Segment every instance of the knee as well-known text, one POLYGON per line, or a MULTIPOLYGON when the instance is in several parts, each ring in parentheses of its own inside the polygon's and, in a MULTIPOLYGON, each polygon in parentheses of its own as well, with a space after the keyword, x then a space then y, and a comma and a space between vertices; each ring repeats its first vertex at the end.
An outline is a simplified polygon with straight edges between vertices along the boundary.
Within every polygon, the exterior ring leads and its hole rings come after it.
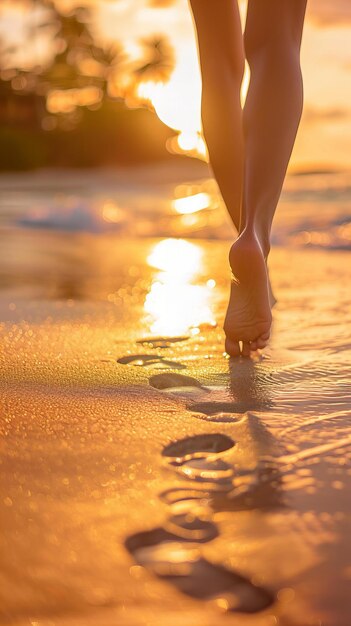
POLYGON ((201 65, 203 84, 211 87, 220 86, 225 88, 226 85, 240 88, 243 79, 245 67, 245 56, 243 51, 241 55, 230 56, 230 54, 214 55, 207 56, 206 60, 201 60, 201 65))
POLYGON ((245 31, 244 38, 245 56, 251 69, 256 64, 263 64, 267 63, 272 67, 286 66, 288 64, 299 64, 299 58, 300 44, 293 31, 281 30, 276 30, 267 28, 266 31, 255 32, 245 31))

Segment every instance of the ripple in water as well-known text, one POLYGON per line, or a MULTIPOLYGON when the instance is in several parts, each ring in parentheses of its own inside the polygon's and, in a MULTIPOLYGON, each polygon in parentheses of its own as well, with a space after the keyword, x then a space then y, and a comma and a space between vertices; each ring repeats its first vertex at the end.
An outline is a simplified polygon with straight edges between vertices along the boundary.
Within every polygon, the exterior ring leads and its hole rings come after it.
POLYGON ((163 501, 170 505, 177 504, 181 502, 193 502, 200 501, 208 496, 208 493, 202 489, 198 488, 180 487, 176 487, 165 490, 158 495, 163 501))
POLYGON ((164 526, 166 530, 183 539, 193 542, 199 542, 199 543, 211 541, 218 536, 218 530, 215 524, 207 519, 203 519, 191 513, 173 515, 169 517, 164 526))
POLYGON ((213 434, 202 434, 178 440, 167 445, 162 452, 162 456, 173 458, 179 462, 184 462, 191 459, 203 457, 204 453, 215 454, 219 454, 228 450, 229 450, 235 446, 235 442, 227 435, 217 433, 213 434))
POLYGON ((176 464, 177 472, 190 480, 202 482, 214 482, 217 484, 228 484, 228 488, 231 484, 231 480, 234 474, 232 465, 229 464, 220 459, 211 461, 204 459, 194 459, 181 464, 176 464))

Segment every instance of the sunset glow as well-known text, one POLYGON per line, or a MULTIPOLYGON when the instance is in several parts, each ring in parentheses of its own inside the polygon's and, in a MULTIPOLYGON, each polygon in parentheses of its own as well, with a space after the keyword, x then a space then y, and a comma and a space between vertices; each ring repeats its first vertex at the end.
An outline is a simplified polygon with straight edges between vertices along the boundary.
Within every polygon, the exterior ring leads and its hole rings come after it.
POLYGON ((143 82, 139 85, 137 92, 140 98, 149 100, 161 121, 178 132, 176 139, 170 146, 171 151, 178 152, 195 152, 198 157, 206 158, 206 149, 201 134, 201 83, 194 43, 178 46, 176 67, 167 83, 143 82))
MULTIPOLYGON (((347 67, 351 61, 348 42, 350 37, 349 4, 343 0, 332 3, 309 0, 302 52, 302 63, 305 87, 305 111, 291 163, 292 168, 304 169, 322 165, 346 167, 351 164, 349 145, 351 132, 349 108, 347 104, 351 97, 351 89, 347 67)), ((193 27, 187 0, 175 0, 162 8, 153 8, 143 0, 127 0, 122 2, 101 3, 101 29, 110 35, 118 30, 117 24, 114 32, 111 17, 114 13, 113 6, 118 7, 118 22, 127 28, 126 40, 129 46, 144 32, 155 28, 166 35, 175 49, 177 61, 176 67, 167 85, 152 84, 140 85, 140 94, 147 97, 161 120, 176 131, 177 135, 168 146, 171 152, 183 152, 206 159, 206 149, 200 133, 201 128, 200 109, 201 86, 193 27), (133 20, 137 10, 138 20, 133 20), (142 4, 144 10, 138 11, 142 4)), ((242 88, 242 102, 244 102, 249 82, 249 73, 247 67, 242 88)), ((246 12, 246 1, 241 1, 240 6, 243 20, 246 12)))
MULTIPOLYGON (((206 148, 201 133, 201 84, 193 25, 187 0, 174 0, 166 3, 148 2, 144 0, 90 0, 82 3, 77 0, 58 0, 58 5, 67 9, 84 4, 92 9, 92 29, 99 41, 121 44, 127 61, 134 62, 142 50, 141 40, 153 35, 165 38, 173 48, 176 61, 174 69, 167 81, 145 79, 141 77, 134 94, 127 95, 126 103, 133 107, 147 104, 154 109, 159 119, 176 132, 167 145, 170 152, 183 153, 207 160, 206 148)), ((292 167, 301 169, 323 166, 348 167, 351 163, 350 149, 351 127, 348 103, 351 97, 351 88, 348 73, 351 57, 349 50, 350 26, 349 4, 342 0, 331 3, 309 0, 302 50, 302 62, 305 90, 305 109, 291 163, 292 167)), ((32 27, 40 21, 39 5, 21 0, 5 0, 0 7, 0 38, 5 44, 20 43, 15 62, 22 67, 44 62, 50 54, 52 32, 45 29, 35 36, 35 41, 27 39, 28 26, 32 27)), ((51 113, 72 111, 75 107, 97 102, 100 94, 89 92, 79 94, 73 89, 63 93, 58 91, 50 94, 49 109, 51 113)), ((108 92, 115 97, 121 97, 128 86, 128 77, 122 72, 112 81, 108 92)), ((82 64, 82 72, 86 77, 97 71, 97 63, 86 59, 82 64)), ((242 90, 242 102, 244 102, 249 82, 249 73, 246 69, 242 90)), ((247 3, 243 0, 239 2, 243 20, 247 3)))

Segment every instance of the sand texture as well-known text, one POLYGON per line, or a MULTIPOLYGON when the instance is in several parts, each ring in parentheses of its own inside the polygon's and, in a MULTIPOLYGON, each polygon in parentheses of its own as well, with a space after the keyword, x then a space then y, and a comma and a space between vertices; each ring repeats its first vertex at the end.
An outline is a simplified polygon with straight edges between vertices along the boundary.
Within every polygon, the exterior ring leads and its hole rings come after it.
POLYGON ((271 346, 255 359, 228 359, 223 356, 223 324, 229 280, 226 243, 161 239, 117 239, 111 234, 100 235, 18 231, 12 238, 14 254, 8 261, 8 286, 1 291, 1 527, 1 624, 16 626, 200 626, 349 626, 351 610, 350 484, 351 480, 349 253, 275 249, 270 266, 277 300, 271 346))

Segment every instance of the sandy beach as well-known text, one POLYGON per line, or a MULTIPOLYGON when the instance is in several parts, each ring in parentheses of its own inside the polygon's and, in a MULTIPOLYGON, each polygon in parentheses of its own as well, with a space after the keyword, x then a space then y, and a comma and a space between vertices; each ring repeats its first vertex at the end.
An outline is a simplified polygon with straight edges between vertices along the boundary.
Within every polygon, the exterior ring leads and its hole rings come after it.
POLYGON ((0 626, 351 626, 351 308, 350 287, 351 245, 350 58, 351 4, 345 0, 203 1, 193 0, 0 0, 0 626))
POLYGON ((276 246, 271 255, 271 276, 278 303, 274 311, 274 330, 270 347, 253 359, 229 359, 223 355, 223 324, 229 281, 227 258, 228 242, 206 238, 122 237, 116 232, 90 232, 29 227, 3 228, 2 285, 0 300, 1 338, 2 451, 1 460, 1 623, 10 626, 200 626, 350 626, 350 500, 348 495, 351 484, 349 251, 276 246))

